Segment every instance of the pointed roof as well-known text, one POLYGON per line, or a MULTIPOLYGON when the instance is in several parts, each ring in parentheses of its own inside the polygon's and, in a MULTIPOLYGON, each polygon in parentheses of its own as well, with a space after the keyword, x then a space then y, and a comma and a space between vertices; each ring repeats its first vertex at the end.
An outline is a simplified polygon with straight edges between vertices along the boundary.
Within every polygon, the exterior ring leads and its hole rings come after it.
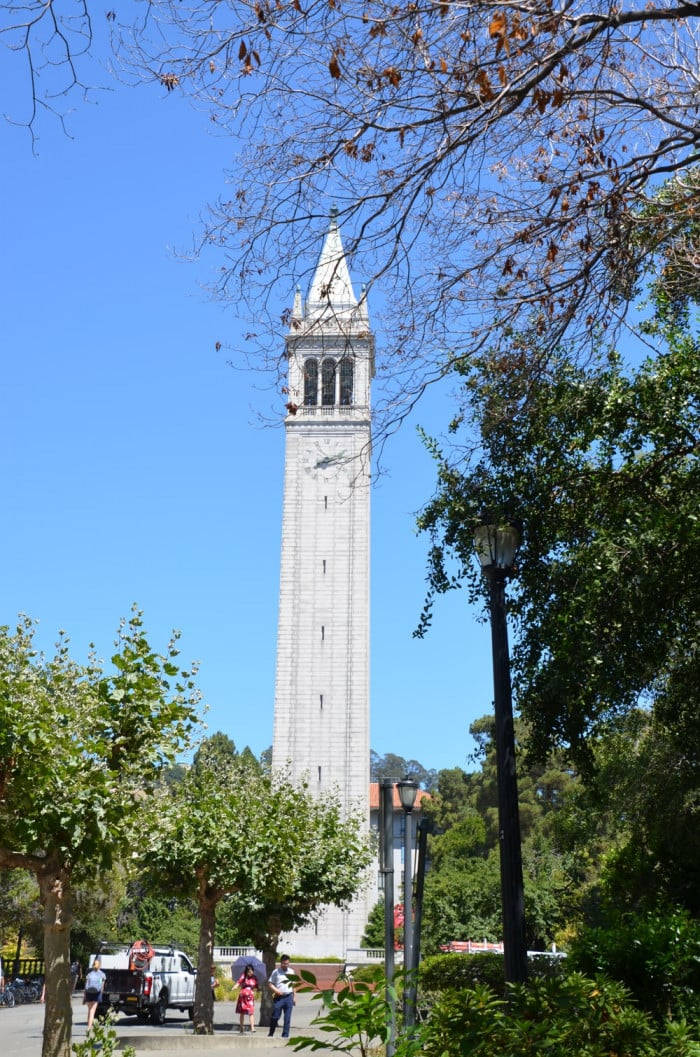
POLYGON ((356 309, 358 305, 353 289, 337 222, 337 208, 333 207, 331 211, 329 229, 326 235, 307 299, 306 312, 307 320, 329 312, 339 314, 356 309))

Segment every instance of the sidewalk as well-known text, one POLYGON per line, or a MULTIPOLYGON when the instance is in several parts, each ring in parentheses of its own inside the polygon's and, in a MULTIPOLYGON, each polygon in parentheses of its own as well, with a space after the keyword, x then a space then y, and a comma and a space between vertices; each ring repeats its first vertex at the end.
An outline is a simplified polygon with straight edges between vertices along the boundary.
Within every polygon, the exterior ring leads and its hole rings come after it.
MULTIPOLYGON (((216 1002, 215 1007, 215 1034, 211 1036, 197 1036, 193 1034, 191 1024, 179 1021, 166 1023, 155 1032, 153 1028, 131 1024, 118 1030, 120 1050, 128 1045, 133 1046, 138 1057, 204 1057, 208 1055, 239 1055, 243 1057, 283 1057, 291 1052, 287 1047, 288 1040, 281 1039, 281 1025, 277 1030, 275 1037, 270 1040, 267 1028, 256 1025, 256 1033, 240 1035, 238 1031, 238 1017, 235 1013, 235 1002, 216 1002)), ((301 994, 297 996, 292 1020, 291 1037, 309 1034, 320 1038, 322 1034, 317 1028, 310 1027, 311 1022, 320 1010, 320 1002, 312 1000, 311 995, 301 994)))
MULTIPOLYGON (((139 1025, 133 1017, 118 1016, 116 1027, 119 1048, 131 1044, 139 1057, 234 1057, 292 1057, 292 1052, 280 1035, 281 1027, 273 1039, 268 1038, 267 1029, 257 1026, 254 1034, 239 1035, 234 1002, 215 1002, 215 1032, 214 1036, 195 1036, 188 1016, 178 1010, 169 1010, 164 1026, 139 1025)), ((0 1057, 37 1057, 41 1056, 44 1006, 37 1003, 0 1010, 0 1057)), ((306 994, 300 994, 292 1016, 291 1037, 307 1034, 322 1037, 320 1030, 309 1026, 319 1010, 319 1003, 306 994)), ((79 995, 73 998, 73 1042, 83 1041, 86 1034, 86 1012, 79 995)))

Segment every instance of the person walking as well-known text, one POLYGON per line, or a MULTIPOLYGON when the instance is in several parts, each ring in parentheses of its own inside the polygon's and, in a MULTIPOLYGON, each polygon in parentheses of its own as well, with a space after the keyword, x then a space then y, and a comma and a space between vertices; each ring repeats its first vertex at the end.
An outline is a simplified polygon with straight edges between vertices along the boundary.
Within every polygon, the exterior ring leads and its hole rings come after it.
POLYGON ((101 964, 99 959, 95 959, 86 977, 85 982, 84 1001, 87 1006, 87 1032, 91 1030, 98 1007, 102 1000, 102 995, 106 977, 104 973, 101 969, 101 964))
POLYGON ((240 1014, 240 1033, 244 1034, 244 1023, 245 1015, 249 1016, 250 1033, 255 1032, 254 1014, 255 991, 260 987, 252 965, 248 964, 237 981, 240 989, 235 1011, 240 1014))
POLYGON ((292 1010, 295 1003, 295 998, 292 983, 288 977, 293 974, 288 955, 281 955, 279 968, 273 971, 269 979, 269 985, 273 995, 273 1011, 268 1036, 273 1037, 280 1017, 283 1016, 282 1038, 289 1038, 292 1010))

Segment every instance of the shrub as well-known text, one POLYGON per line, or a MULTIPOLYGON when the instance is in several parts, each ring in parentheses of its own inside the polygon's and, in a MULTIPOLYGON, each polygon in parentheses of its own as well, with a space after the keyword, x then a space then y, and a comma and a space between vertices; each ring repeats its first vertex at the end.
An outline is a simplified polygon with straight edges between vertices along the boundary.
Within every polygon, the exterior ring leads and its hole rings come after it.
POLYGON ((625 983, 642 1008, 650 1012, 658 1019, 686 1017, 691 1023, 700 1020, 700 922, 691 918, 685 910, 671 909, 636 914, 630 913, 613 918, 602 927, 587 930, 571 945, 571 965, 590 975, 601 973, 625 983))
POLYGON ((371 984, 377 984, 385 980, 384 966, 379 964, 373 965, 366 965, 360 966, 354 969, 351 974, 352 980, 359 981, 371 984))
POLYGON ((136 1052, 130 1045, 121 1050, 114 1024, 114 1014, 110 1013, 105 1017, 96 1019, 89 1035, 83 1041, 72 1044, 72 1050, 75 1057, 118 1057, 136 1057, 136 1052))
POLYGON ((420 1050, 425 1057, 575 1057, 676 1057, 699 1057, 697 1029, 678 1023, 657 1028, 648 1014, 637 1008, 626 989, 620 983, 602 978, 594 981, 576 972, 560 979, 537 979, 525 985, 511 985, 507 1000, 482 983, 464 991, 446 990, 437 999, 428 1022, 420 1028, 420 1050))
MULTIPOLYGON (((502 955, 495 953, 463 954, 459 953, 449 953, 426 958, 421 965, 419 973, 419 987, 426 993, 437 993, 448 990, 472 988, 479 984, 488 985, 497 995, 505 995, 504 963, 502 955)), ((539 957, 528 959, 528 979, 549 979, 561 977, 566 971, 566 959, 539 957)))

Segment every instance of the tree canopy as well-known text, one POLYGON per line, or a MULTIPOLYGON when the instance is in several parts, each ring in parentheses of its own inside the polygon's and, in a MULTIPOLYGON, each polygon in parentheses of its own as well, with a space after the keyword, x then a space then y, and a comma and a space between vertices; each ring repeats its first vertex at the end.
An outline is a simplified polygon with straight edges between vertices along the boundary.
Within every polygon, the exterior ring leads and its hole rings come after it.
POLYGON ((258 321, 263 299, 276 322, 298 275, 300 257, 311 261, 331 202, 335 200, 350 253, 367 281, 386 280, 390 320, 384 353, 387 381, 406 408, 429 380, 442 376, 486 346, 507 347, 513 334, 533 326, 540 360, 564 341, 585 358, 593 334, 610 336, 623 320, 643 273, 666 259, 668 224, 679 231, 696 215, 697 183, 691 172, 697 157, 697 3, 634 3, 614 6, 604 0, 445 3, 415 2, 400 8, 375 0, 362 4, 267 2, 205 4, 153 0, 147 30, 121 36, 122 57, 130 55, 136 74, 174 91, 190 92, 242 146, 235 160, 233 192, 213 206, 202 244, 226 249, 218 288, 221 295, 252 299, 258 321), (677 172, 673 205, 650 207, 660 184, 677 172))
POLYGON ((175 636, 163 655, 152 649, 145 634, 139 612, 121 625, 109 673, 93 657, 86 667, 71 659, 67 640, 61 635, 55 656, 47 660, 34 648, 32 622, 24 619, 14 631, 0 627, 0 869, 22 868, 36 875, 44 916, 44 953, 46 969, 46 1010, 42 1057, 68 1057, 70 1046, 70 934, 74 886, 113 866, 116 857, 132 843, 135 825, 163 767, 186 745, 196 722, 195 707, 199 699, 192 671, 178 668, 175 636))
POLYGON ((303 785, 295 787, 284 773, 269 775, 245 755, 232 753, 230 740, 215 734, 199 751, 198 762, 177 786, 159 791, 140 841, 143 866, 161 891, 196 902, 200 921, 197 983, 194 1016, 196 1030, 209 1034, 213 1029, 213 1011, 209 984, 218 907, 227 896, 227 916, 235 915, 240 930, 262 948, 271 972, 279 933, 300 927, 325 905, 349 904, 361 885, 371 854, 359 819, 344 816, 340 803, 330 795, 319 801, 303 785))
POLYGON ((437 777, 436 769, 427 769, 416 760, 407 760, 401 756, 391 753, 381 755, 371 749, 370 754, 370 777, 372 782, 377 782, 384 778, 392 778, 396 780, 406 777, 413 779, 424 789, 430 791, 433 787, 437 777))
MULTIPOLYGON (((531 746, 545 755, 552 746, 566 745, 583 765, 588 738, 614 717, 643 701, 698 700, 697 634, 698 586, 695 573, 700 555, 700 535, 698 531, 700 344, 683 317, 665 318, 662 312, 654 325, 666 347, 636 368, 625 368, 615 353, 603 354, 587 366, 574 366, 564 351, 533 377, 528 360, 535 352, 531 335, 523 336, 523 350, 515 344, 506 370, 485 356, 481 378, 469 380, 464 389, 465 415, 481 424, 479 440, 445 454, 431 443, 438 465, 438 491, 421 515, 420 526, 433 537, 429 575, 431 593, 445 591, 465 580, 475 600, 481 590, 473 558, 472 532, 485 509, 498 519, 519 521, 524 525, 516 572, 509 593, 516 638, 512 656, 517 703, 531 730, 531 746)), ((455 436, 461 435, 460 417, 451 424, 455 436)), ((419 633, 430 623, 429 603, 419 633)))

